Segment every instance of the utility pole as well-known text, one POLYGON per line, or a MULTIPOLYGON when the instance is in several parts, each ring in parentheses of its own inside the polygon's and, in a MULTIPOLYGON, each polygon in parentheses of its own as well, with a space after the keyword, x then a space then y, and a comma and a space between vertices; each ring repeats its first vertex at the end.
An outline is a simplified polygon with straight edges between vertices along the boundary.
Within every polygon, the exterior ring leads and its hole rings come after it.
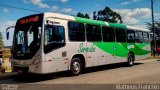
POLYGON ((153 43, 154 44, 153 47, 154 45, 153 50, 154 58, 155 56, 156 45, 155 34, 155 30, 154 17, 154 11, 153 4, 153 0, 151 0, 151 5, 152 17, 152 25, 153 37, 153 43))

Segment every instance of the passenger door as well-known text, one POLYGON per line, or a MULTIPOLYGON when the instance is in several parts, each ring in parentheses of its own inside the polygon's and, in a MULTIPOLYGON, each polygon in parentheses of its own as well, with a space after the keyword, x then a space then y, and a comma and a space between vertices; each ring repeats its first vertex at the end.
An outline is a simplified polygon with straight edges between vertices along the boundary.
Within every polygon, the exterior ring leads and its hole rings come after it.
POLYGON ((65 34, 65 27, 61 25, 46 25, 45 28, 45 41, 44 39, 45 43, 44 49, 45 57, 46 61, 45 59, 46 64, 45 62, 45 67, 49 67, 45 69, 47 70, 45 71, 52 72, 56 72, 66 70, 68 69, 68 65, 66 61, 65 60, 67 54, 65 46, 66 45, 65 34))

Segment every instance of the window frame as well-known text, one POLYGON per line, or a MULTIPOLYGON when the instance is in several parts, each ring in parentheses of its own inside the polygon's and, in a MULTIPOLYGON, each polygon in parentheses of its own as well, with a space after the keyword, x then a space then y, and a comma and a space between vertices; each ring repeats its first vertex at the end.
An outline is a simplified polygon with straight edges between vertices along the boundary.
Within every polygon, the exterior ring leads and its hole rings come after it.
POLYGON ((102 31, 102 39, 103 39, 103 42, 115 42, 116 41, 116 38, 115 38, 115 28, 112 27, 103 26, 101 31, 102 31), (112 31, 112 35, 111 35, 111 32, 107 33, 107 38, 108 38, 107 40, 104 40, 104 32, 103 32, 105 27, 105 31, 109 30, 108 31, 112 31), (112 41, 110 36, 112 36, 112 41), (106 30, 106 29, 108 29, 106 30), (109 35, 109 36, 108 36, 109 35))
MULTIPOLYGON (((71 42, 85 42, 86 40, 86 33, 85 24, 83 23, 81 23, 73 21, 68 21, 68 40, 71 42), (83 24, 84 33, 84 38, 83 39, 85 40, 71 40, 70 35, 69 34, 71 30, 70 29, 70 23, 74 23, 83 24)), ((81 32, 82 34, 83 32, 83 31, 81 32)), ((79 31, 78 33, 80 33, 79 31)))
POLYGON ((90 24, 85 24, 86 34, 86 41, 89 42, 102 42, 103 38, 102 40, 102 26, 90 24), (92 26, 92 30, 93 28, 92 32, 86 32, 90 29, 88 29, 87 30, 88 26, 92 26), (92 40, 88 40, 88 36, 90 36, 87 34, 91 34, 91 36, 92 40), (96 37, 100 37, 95 39, 97 40, 93 40, 93 38, 96 38, 92 36, 95 36, 96 34, 96 37), (94 27, 99 28, 99 31, 98 29, 96 30, 95 31, 94 27), (93 33, 96 31, 100 32, 98 33, 93 33))
POLYGON ((143 43, 148 43, 150 40, 149 32, 143 31, 143 43), (146 33, 147 34, 147 39, 145 39, 146 37, 144 37, 144 33, 146 33))
POLYGON ((143 36, 143 31, 135 30, 135 43, 143 43, 144 40, 143 36), (142 33, 142 36, 139 35, 139 31, 140 32, 142 33), (138 36, 136 36, 137 33, 138 36))
MULTIPOLYGON (((126 29, 120 28, 115 28, 115 34, 116 42, 121 43, 126 43, 127 41, 126 33, 126 29), (121 33, 122 34, 122 31, 120 34, 119 32, 120 31, 123 30, 124 32, 124 36, 120 38, 118 37, 117 39, 117 35, 120 36, 121 33), (121 39, 122 40, 124 40, 122 38, 126 38, 124 39, 126 41, 117 41, 121 39), (117 32, 118 32, 118 33, 117 33, 117 32)), ((121 36, 122 36, 122 35, 121 35, 121 36)))
POLYGON ((135 30, 129 29, 127 29, 126 32, 127 43, 135 43, 136 41, 135 30), (130 31, 130 35, 132 32, 134 35, 134 39, 132 39, 132 41, 128 39, 128 33, 129 35, 128 31, 130 31))
POLYGON ((46 28, 45 30, 46 24, 44 27, 44 50, 43 50, 45 54, 49 53, 63 47, 66 45, 66 38, 65 31, 65 27, 61 25, 49 25, 52 26, 56 26, 64 28, 63 29, 64 37, 64 41, 65 42, 61 43, 61 45, 60 45, 55 48, 49 48, 49 46, 52 46, 54 44, 60 44, 58 43, 53 42, 47 45, 45 44, 46 40, 45 42, 46 35, 45 32, 46 28))

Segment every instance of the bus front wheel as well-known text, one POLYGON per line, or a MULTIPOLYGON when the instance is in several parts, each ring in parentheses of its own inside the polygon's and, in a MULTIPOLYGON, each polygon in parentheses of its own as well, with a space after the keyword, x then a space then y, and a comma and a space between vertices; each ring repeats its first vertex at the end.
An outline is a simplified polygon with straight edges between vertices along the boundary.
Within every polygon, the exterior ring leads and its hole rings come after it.
POLYGON ((80 59, 78 58, 73 58, 70 66, 70 70, 72 74, 72 75, 76 76, 80 74, 82 71, 82 64, 80 59))

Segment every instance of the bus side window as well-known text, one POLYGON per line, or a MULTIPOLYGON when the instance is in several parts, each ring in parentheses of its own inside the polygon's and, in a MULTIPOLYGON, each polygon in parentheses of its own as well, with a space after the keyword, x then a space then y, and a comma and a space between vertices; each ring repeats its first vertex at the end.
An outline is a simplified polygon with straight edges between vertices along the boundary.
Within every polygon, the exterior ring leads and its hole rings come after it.
POLYGON ((133 30, 127 30, 127 42, 134 43, 135 43, 135 31, 133 30))
POLYGON ((87 41, 96 41, 94 42, 102 41, 101 32, 101 27, 99 26, 94 25, 86 24, 86 31, 87 37, 87 41))
POLYGON ((115 42, 115 39, 114 28, 108 27, 102 27, 102 32, 103 38, 103 42, 115 42))
POLYGON ((116 36, 116 41, 119 42, 126 42, 126 33, 125 29, 120 29, 116 28, 115 30, 116 36))
POLYGON ((72 22, 68 22, 68 29, 69 33, 68 31, 69 35, 69 40, 72 41, 85 41, 85 31, 84 24, 82 23, 72 22))
POLYGON ((64 46, 65 44, 65 36, 64 27, 62 26, 48 25, 46 25, 45 28, 45 47, 44 52, 47 53, 55 49, 57 49, 64 46))
POLYGON ((143 32, 144 43, 145 42, 146 43, 150 41, 149 38, 149 33, 147 32, 143 32))
POLYGON ((142 31, 137 31, 135 32, 136 40, 137 43, 142 43, 143 41, 143 35, 142 31))

